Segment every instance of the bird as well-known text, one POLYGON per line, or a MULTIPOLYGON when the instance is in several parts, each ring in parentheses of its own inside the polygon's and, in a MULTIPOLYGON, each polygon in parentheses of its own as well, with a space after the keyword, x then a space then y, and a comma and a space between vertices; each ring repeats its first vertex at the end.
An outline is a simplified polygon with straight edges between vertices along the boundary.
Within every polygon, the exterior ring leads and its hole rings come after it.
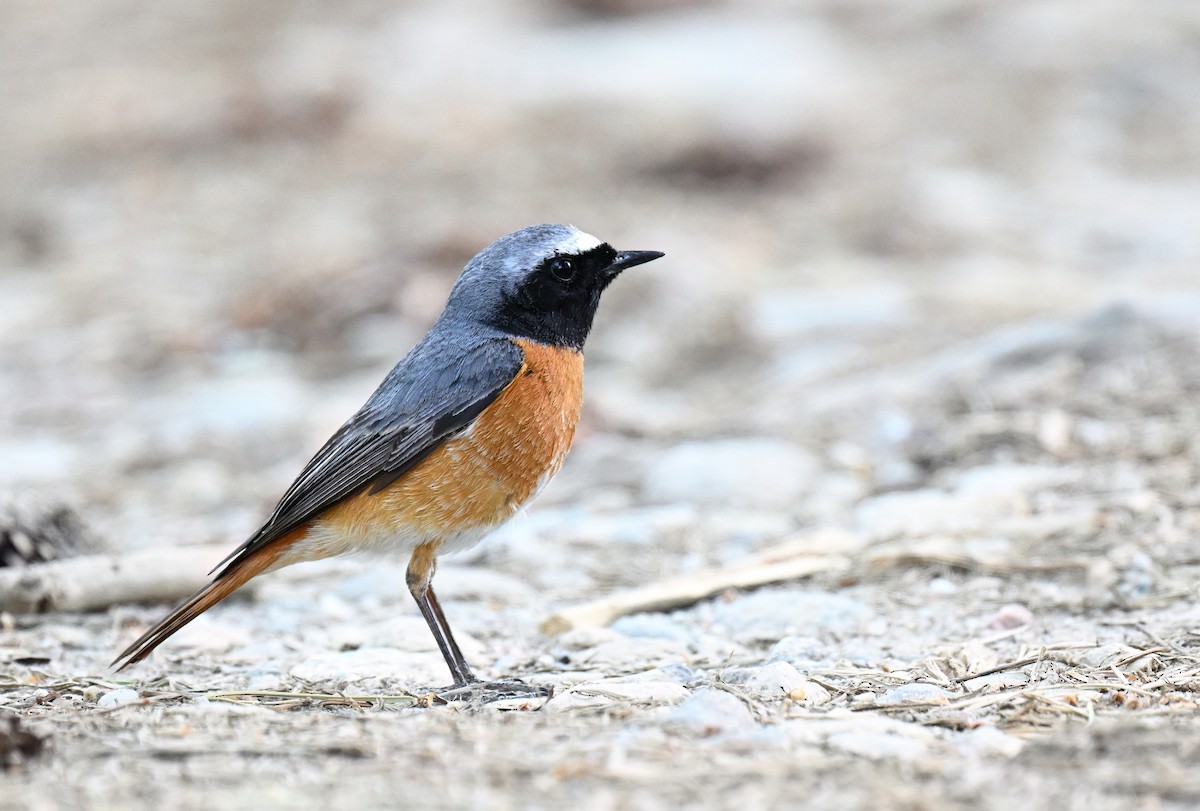
POLYGON ((453 286, 443 311, 427 334, 391 371, 365 403, 309 460, 259 529, 210 572, 211 580, 120 653, 111 665, 118 671, 142 660, 165 640, 256 576, 293 564, 361 551, 408 555, 405 582, 438 646, 457 689, 482 683, 463 656, 431 584, 440 555, 469 549, 520 511, 558 472, 571 445, 582 407, 583 351, 602 293, 623 271, 665 256, 660 251, 622 251, 570 225, 544 224, 525 227, 492 242, 469 261, 453 286))

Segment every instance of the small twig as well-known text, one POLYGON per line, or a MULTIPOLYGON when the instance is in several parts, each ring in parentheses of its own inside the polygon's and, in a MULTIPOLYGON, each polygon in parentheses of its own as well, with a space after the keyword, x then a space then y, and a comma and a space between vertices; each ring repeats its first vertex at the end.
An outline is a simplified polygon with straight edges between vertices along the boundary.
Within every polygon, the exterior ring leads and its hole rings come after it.
POLYGON ((1112 664, 1113 669, 1123 666, 1125 666, 1146 656, 1164 652, 1169 648, 1159 647, 1137 651, 1133 654, 1127 656, 1112 664))
POLYGON ((1038 655, 1029 676, 1029 684, 1034 684, 1040 674, 1041 665, 1045 658, 1046 650, 1045 646, 1042 646, 1039 651, 1038 655))
POLYGON ((221 691, 202 694, 197 697, 213 701, 223 701, 231 703, 245 703, 236 700, 243 697, 254 698, 274 698, 300 700, 333 701, 349 702, 354 704, 380 701, 385 702, 417 702, 417 697, 406 694, 399 694, 375 696, 320 693, 259 690, 242 690, 240 691, 221 691))
POLYGON ((961 683, 985 676, 1020 668, 1035 663, 1040 660, 1038 656, 1028 657, 982 671, 953 678, 953 682, 961 683))
POLYGON ((945 674, 938 665, 935 659, 930 658, 926 660, 925 665, 926 669, 930 675, 932 681, 942 686, 951 686, 954 682, 948 677, 945 674))
POLYGON ((1086 718, 1090 717, 1088 713, 1076 707, 1054 699, 1048 696, 1027 690, 1021 692, 1022 696, 1049 706, 1061 712, 1073 714, 1086 718))
POLYGON ((1152 698, 1157 697, 1155 693, 1149 690, 1133 687, 1127 683, 1121 684, 1116 684, 1101 682, 1093 682, 1083 681, 1074 683, 1073 687, 1085 689, 1094 689, 1105 690, 1113 692, 1130 692, 1152 698))
POLYGON ((1174 643, 1168 642, 1153 632, 1142 622, 1138 622, 1134 626, 1154 642, 1162 648, 1169 649, 1180 656, 1195 660, 1194 656, 1174 643))

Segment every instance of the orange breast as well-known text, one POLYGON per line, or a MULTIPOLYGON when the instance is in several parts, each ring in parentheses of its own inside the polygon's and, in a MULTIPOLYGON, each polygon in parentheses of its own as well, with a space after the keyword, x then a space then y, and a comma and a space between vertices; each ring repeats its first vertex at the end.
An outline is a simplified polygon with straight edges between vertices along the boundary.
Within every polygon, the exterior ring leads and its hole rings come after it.
POLYGON ((572 442, 582 403, 582 355, 574 351, 517 339, 526 356, 515 378, 467 430, 444 443, 411 471, 377 494, 359 494, 326 511, 315 523, 305 544, 305 558, 322 557, 361 548, 402 546, 411 549, 424 543, 463 549, 514 514, 557 472, 572 442))

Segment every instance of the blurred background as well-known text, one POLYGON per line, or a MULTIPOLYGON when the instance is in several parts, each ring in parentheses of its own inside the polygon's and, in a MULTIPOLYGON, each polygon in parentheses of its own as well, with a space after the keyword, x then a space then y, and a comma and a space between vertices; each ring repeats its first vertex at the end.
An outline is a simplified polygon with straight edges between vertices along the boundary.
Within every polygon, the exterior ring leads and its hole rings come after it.
POLYGON ((1186 327, 1200 311, 1200 13, 1194 2, 941 0, 911 3, 853 0, 480 2, 194 3, 8 0, 0 41, 0 489, 42 492, 71 502, 116 546, 239 540, 255 526, 302 463, 431 324, 463 262, 494 238, 532 222, 570 222, 623 248, 664 250, 668 258, 624 277, 608 296, 589 347, 588 407, 576 461, 546 499, 608 505, 731 497, 775 511, 774 532, 838 516, 867 494, 922 484, 954 453, 1014 457, 1120 452, 1105 433, 1130 415, 1062 404, 1082 380, 1079 364, 1053 363, 1003 411, 1032 419, 968 448, 912 448, 923 429, 941 435, 948 413, 995 409, 995 392, 978 392, 996 357, 1074 335, 1128 337, 1130 329, 1186 327), (946 408, 929 416, 930 388, 960 375, 946 408), (679 443, 713 437, 747 440, 706 447, 679 443), (726 478, 703 478, 718 458, 726 478))
POLYGON ((161 615, 162 607, 122 605, 91 614, 0 615, 0 707, 52 740, 45 759, 0 787, 0 807, 227 807, 390 807, 401 790, 430 807, 527 808, 544 791, 552 808, 843 808, 1182 807, 1193 795, 1200 565, 1200 4, 1193 0, 345 0, 335 3, 270 0, 4 0, 0 31, 0 564, 33 538, 51 546, 85 538, 121 551, 181 543, 236 546, 258 525, 304 463, 432 323, 464 262, 495 238, 534 222, 569 222, 623 249, 664 250, 666 258, 628 273, 607 293, 589 346, 584 421, 564 470, 526 516, 440 570, 437 585, 464 650, 483 675, 515 675, 563 688, 542 713, 486 713, 314 704, 347 692, 377 697, 443 681, 443 666, 402 585, 404 562, 328 561, 264 577, 257 604, 220 606, 120 678, 104 669, 111 656, 161 615), (538 630, 550 612, 669 576, 724 565, 796 540, 846 561, 824 574, 551 638, 538 630), (197 690, 315 690, 286 713, 215 704, 197 690), (17 496, 52 505, 23 518, 7 506, 17 496))

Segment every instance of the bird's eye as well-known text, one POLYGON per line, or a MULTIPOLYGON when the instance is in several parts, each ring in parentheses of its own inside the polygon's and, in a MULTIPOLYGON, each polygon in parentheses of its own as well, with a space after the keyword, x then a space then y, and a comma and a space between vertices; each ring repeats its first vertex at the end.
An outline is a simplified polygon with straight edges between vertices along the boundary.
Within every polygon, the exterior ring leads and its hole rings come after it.
POLYGON ((571 259, 560 257, 552 260, 549 265, 550 272, 556 279, 562 282, 570 282, 574 277, 576 273, 575 266, 571 259))

